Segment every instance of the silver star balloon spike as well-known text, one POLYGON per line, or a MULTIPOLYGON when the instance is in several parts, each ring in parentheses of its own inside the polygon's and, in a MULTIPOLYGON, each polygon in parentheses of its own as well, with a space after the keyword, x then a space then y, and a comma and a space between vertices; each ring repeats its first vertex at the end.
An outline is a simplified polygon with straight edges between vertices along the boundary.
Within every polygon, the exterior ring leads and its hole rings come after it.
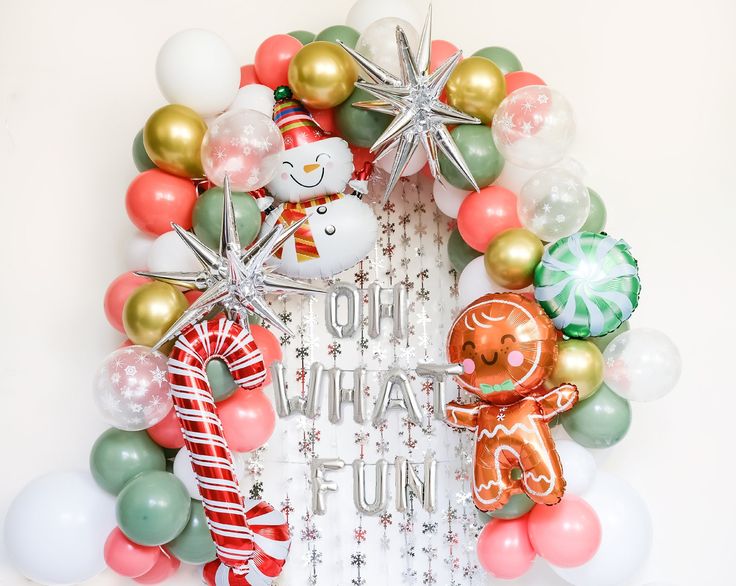
POLYGON ((202 294, 169 329, 153 348, 157 349, 180 334, 186 327, 199 321, 214 310, 224 310, 229 318, 247 326, 250 312, 289 335, 293 334, 266 301, 265 295, 269 293, 298 293, 302 294, 325 293, 323 288, 275 274, 267 264, 268 259, 307 221, 308 216, 286 228, 278 224, 262 236, 247 250, 243 252, 237 229, 229 178, 225 176, 224 185, 223 215, 219 249, 215 252, 192 233, 172 222, 172 227, 195 255, 204 268, 201 272, 157 272, 137 271, 138 275, 151 278, 185 288, 202 290, 202 294))
POLYGON ((356 85, 376 97, 375 101, 357 102, 352 106, 395 116, 393 120, 371 148, 371 152, 379 152, 378 160, 394 150, 396 154, 384 195, 385 203, 420 144, 425 149, 432 175, 443 182, 439 162, 439 153, 443 153, 448 160, 478 192, 478 186, 463 157, 448 130, 446 125, 471 124, 481 124, 480 120, 459 111, 442 102, 439 98, 448 79, 462 58, 462 51, 457 52, 430 74, 430 65, 432 10, 430 5, 416 55, 412 54, 407 38, 401 27, 397 27, 396 35, 401 67, 401 78, 397 77, 344 44, 339 43, 355 60, 372 82, 358 81, 356 85))

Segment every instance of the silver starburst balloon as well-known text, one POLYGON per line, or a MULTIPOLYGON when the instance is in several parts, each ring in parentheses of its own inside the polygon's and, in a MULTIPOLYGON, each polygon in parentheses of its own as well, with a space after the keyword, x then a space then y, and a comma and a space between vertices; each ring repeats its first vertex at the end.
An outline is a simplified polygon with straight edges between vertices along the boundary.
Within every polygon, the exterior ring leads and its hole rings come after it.
POLYGON ((471 124, 480 124, 480 120, 459 111, 441 102, 439 98, 448 79, 463 56, 460 50, 430 74, 430 61, 432 12, 430 6, 416 55, 412 54, 405 32, 397 26, 396 35, 401 67, 400 79, 344 44, 340 43, 373 82, 358 81, 355 85, 377 97, 376 101, 356 102, 353 106, 369 110, 394 115, 393 120, 371 148, 371 152, 379 152, 379 159, 395 150, 396 154, 384 195, 385 203, 420 144, 426 152, 432 176, 443 180, 439 164, 439 153, 444 154, 448 160, 477 191, 478 186, 448 130, 446 125, 471 124))
POLYGON ((237 320, 242 324, 248 324, 248 313, 253 313, 285 333, 293 334, 264 298, 267 293, 323 293, 325 289, 277 274, 266 264, 268 259, 308 220, 308 216, 286 228, 278 224, 259 239, 246 251, 242 249, 237 229, 229 179, 225 177, 224 185, 223 216, 219 250, 215 251, 206 245, 193 234, 176 224, 172 224, 173 228, 195 255, 204 268, 201 272, 152 272, 140 271, 136 274, 186 288, 203 290, 202 294, 169 329, 153 348, 157 349, 177 336, 188 326, 201 320, 214 309, 223 309, 230 319, 237 320))

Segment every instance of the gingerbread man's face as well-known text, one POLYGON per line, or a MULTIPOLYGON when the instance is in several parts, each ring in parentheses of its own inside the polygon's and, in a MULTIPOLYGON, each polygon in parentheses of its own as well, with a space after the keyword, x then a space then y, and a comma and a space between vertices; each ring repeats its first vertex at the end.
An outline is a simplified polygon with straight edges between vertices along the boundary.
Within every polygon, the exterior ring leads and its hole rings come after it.
POLYGON ((461 313, 453 324, 448 341, 448 355, 450 362, 466 363, 466 373, 457 378, 461 386, 488 402, 500 405, 513 403, 539 387, 552 371, 557 357, 557 333, 551 321, 538 304, 518 294, 513 293, 488 294, 476 300, 461 313))

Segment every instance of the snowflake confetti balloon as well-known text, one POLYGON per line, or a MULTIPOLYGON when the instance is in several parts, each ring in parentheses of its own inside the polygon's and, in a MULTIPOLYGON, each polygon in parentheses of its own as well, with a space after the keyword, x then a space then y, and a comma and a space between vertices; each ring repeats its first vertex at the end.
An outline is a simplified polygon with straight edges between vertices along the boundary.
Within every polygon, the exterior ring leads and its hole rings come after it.
POLYGON ((94 382, 93 389, 95 400, 106 421, 116 428, 128 431, 137 431, 146 429, 162 420, 173 406, 169 394, 169 384, 166 377, 167 369, 167 356, 144 346, 131 346, 117 350, 108 356, 97 372, 94 382))

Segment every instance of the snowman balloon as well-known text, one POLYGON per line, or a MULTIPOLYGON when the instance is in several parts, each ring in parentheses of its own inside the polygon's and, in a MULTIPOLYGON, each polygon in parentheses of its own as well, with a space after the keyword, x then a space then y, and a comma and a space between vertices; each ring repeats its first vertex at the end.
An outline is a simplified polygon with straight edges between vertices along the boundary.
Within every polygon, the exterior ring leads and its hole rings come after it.
POLYGON ((285 149, 280 155, 280 165, 273 179, 266 188, 282 211, 276 210, 267 216, 263 229, 268 230, 278 223, 288 226, 308 216, 307 220, 285 244, 278 254, 276 271, 292 277, 307 278, 328 278, 353 266, 372 250, 377 236, 377 221, 370 207, 360 200, 360 194, 366 191, 366 177, 361 175, 354 180, 353 156, 346 141, 326 132, 317 124, 301 102, 293 98, 289 87, 281 86, 275 91, 274 121, 282 133, 285 149), (349 184, 351 193, 344 193, 349 184))

